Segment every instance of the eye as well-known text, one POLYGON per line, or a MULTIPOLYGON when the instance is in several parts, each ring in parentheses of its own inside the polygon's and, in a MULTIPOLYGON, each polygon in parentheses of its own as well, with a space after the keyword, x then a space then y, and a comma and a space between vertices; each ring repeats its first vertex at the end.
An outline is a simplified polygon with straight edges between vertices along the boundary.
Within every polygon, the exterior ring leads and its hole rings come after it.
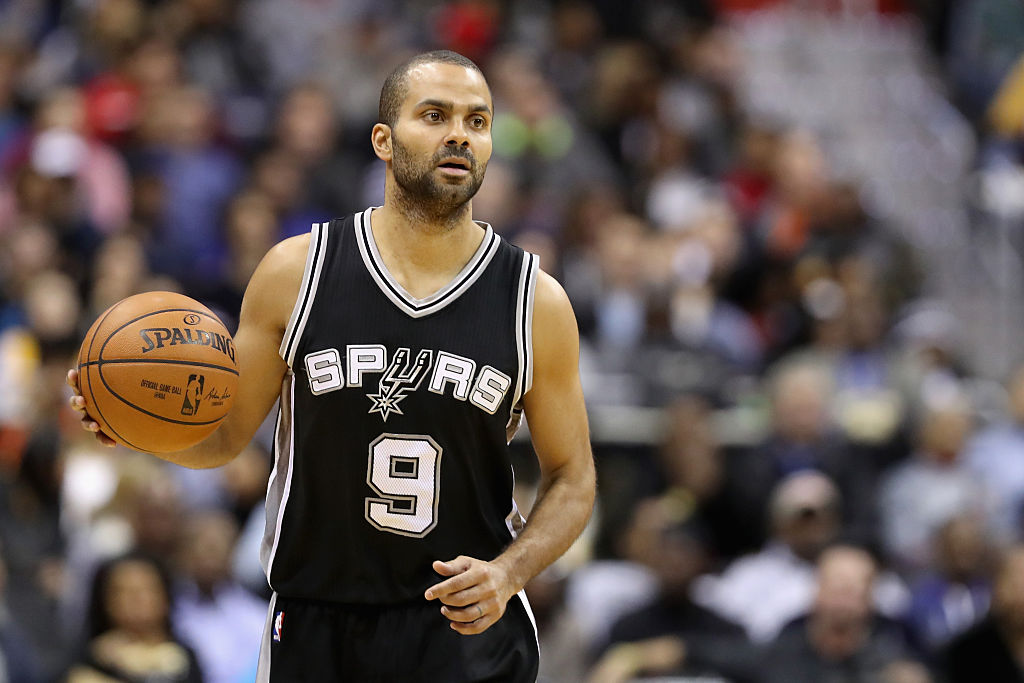
POLYGON ((482 128, 486 126, 486 121, 483 117, 477 116, 472 119, 472 123, 475 127, 482 128))
POLYGON ((434 122, 441 121, 442 119, 440 112, 436 111, 428 111, 425 116, 428 120, 434 122))

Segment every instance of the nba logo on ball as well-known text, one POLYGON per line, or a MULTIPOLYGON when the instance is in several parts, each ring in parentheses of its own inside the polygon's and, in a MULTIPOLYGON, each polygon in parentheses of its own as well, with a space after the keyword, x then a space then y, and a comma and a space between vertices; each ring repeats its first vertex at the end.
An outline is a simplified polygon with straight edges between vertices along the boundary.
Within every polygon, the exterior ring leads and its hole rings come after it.
POLYGON ((181 414, 187 416, 195 415, 198 410, 202 395, 205 379, 204 375, 190 374, 185 391, 181 410, 181 414))
POLYGON ((273 630, 273 640, 277 642, 281 642, 283 623, 283 611, 278 611, 275 615, 273 630))

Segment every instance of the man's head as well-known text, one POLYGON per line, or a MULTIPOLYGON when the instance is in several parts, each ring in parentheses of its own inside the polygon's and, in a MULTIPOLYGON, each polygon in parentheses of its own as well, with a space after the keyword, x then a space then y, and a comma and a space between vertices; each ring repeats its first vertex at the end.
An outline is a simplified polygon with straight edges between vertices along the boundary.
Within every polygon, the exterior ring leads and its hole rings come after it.
POLYGON ((237 537, 238 531, 237 525, 230 515, 221 511, 206 511, 195 514, 185 522, 182 565, 186 573, 203 593, 211 594, 218 584, 230 579, 232 555, 237 537))
POLYGON ((688 501, 671 496, 644 499, 635 506, 626 539, 628 557, 646 565, 659 580, 663 596, 668 599, 681 599, 688 596, 691 584, 707 567, 708 551, 705 532, 701 524, 692 516, 693 510, 688 501))
POLYGON ((936 535, 934 544, 938 568, 951 580, 967 583, 979 576, 984 576, 988 571, 991 558, 989 539, 983 522, 972 515, 963 514, 953 517, 941 526, 936 535))
POLYGON ((815 561, 823 548, 834 540, 840 531, 840 494, 834 483, 825 475, 815 471, 802 471, 790 475, 779 483, 773 491, 769 506, 773 534, 787 546, 794 554, 808 561, 815 561))
POLYGON ((853 546, 835 546, 823 552, 818 563, 818 587, 813 608, 814 616, 832 628, 845 629, 867 622, 873 611, 873 589, 877 567, 873 558, 867 551, 853 546))
POLYGON ((815 443, 824 435, 829 425, 829 405, 831 400, 832 382, 826 370, 817 364, 797 361, 792 363, 784 363, 774 376, 772 383, 772 411, 775 431, 784 440, 799 443, 815 443))
POLYGON ((921 411, 917 434, 918 447, 925 457, 931 461, 943 465, 951 465, 957 461, 973 429, 973 417, 970 403, 964 393, 952 393, 948 395, 937 395, 924 402, 921 411))
POLYGON ((399 66, 385 80, 380 96, 379 121, 373 128, 372 141, 376 155, 388 164, 388 181, 387 196, 416 206, 417 210, 438 216, 449 216, 462 210, 480 187, 491 152, 491 127, 493 108, 490 90, 479 68, 469 59, 450 51, 437 51, 418 55, 399 66))

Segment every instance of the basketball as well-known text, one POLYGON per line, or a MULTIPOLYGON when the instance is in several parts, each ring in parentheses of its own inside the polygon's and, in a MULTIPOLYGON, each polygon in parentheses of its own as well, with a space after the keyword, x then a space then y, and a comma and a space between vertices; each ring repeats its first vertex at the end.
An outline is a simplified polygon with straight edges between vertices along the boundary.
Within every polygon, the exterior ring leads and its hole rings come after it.
POLYGON ((233 340, 221 321, 206 307, 187 296, 170 292, 148 292, 126 298, 107 309, 91 326, 81 346, 78 363, 80 390, 87 402, 89 414, 112 439, 129 448, 148 453, 172 452, 194 445, 213 432, 229 411, 237 391, 238 375, 233 340))

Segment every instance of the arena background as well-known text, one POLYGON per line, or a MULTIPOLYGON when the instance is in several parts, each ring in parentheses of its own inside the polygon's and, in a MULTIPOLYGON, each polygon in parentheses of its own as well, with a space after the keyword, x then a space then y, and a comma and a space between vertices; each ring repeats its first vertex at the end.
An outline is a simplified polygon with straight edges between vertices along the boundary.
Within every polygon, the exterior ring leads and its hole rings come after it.
MULTIPOLYGON (((749 681, 1024 681, 1024 565, 1024 375, 1019 375, 1024 235, 1024 5, 1018 0, 614 0, 401 2, 397 0, 0 0, 0 558, 0 681, 109 680, 82 663, 106 658, 142 680, 252 681, 267 595, 257 558, 270 456, 266 428, 237 460, 218 471, 191 472, 128 451, 100 449, 78 426, 63 379, 87 326, 109 304, 136 292, 170 288, 203 300, 233 328, 247 277, 271 244, 323 220, 382 202, 383 174, 368 145, 380 84, 392 65, 423 49, 453 48, 481 64, 495 96, 494 155, 473 212, 508 239, 536 252, 572 297, 583 339, 582 365, 600 484, 595 521, 570 553, 529 587, 541 631, 543 681, 714 680, 749 681), (159 560, 169 581, 122 585, 93 577, 127 552, 159 560), (856 550, 831 550, 819 581, 815 566, 824 547, 835 542, 868 550, 879 572, 856 550)), ((522 507, 528 509, 534 472, 527 438, 515 442, 522 507)))

